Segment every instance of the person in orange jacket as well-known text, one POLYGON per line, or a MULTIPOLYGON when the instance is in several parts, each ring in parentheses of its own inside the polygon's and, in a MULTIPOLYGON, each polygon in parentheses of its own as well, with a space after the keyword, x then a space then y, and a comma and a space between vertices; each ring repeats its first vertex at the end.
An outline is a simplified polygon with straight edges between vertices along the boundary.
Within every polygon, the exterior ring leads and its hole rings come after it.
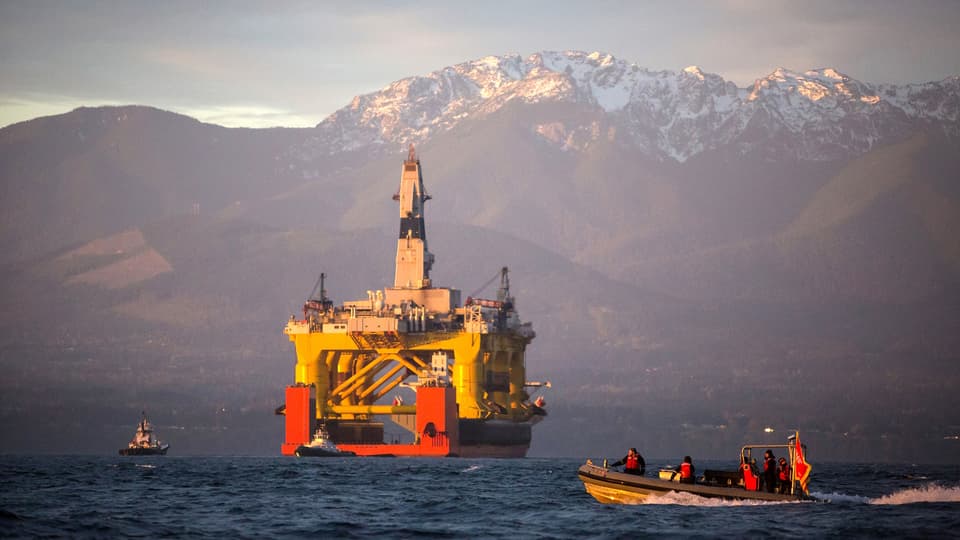
POLYGON ((778 491, 782 494, 791 494, 791 468, 785 457, 780 457, 778 461, 778 491))
POLYGON ((630 448, 627 455, 623 458, 612 464, 613 467, 623 465, 625 473, 640 475, 645 474, 645 462, 643 457, 637 452, 636 448, 630 448))
POLYGON ((688 455, 683 458, 683 461, 676 471, 680 473, 680 483, 686 483, 691 484, 695 483, 695 468, 692 462, 692 458, 688 455))

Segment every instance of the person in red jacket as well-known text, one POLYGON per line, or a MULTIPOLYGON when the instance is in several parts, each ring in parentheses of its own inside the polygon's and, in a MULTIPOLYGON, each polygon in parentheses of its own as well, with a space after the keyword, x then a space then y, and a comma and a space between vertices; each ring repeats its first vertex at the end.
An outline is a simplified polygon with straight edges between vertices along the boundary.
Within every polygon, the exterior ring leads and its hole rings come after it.
POLYGON ((791 468, 787 461, 784 457, 780 457, 778 461, 778 491, 782 494, 791 494, 791 468))
POLYGON ((682 464, 676 469, 680 474, 680 483, 686 483, 691 484, 695 483, 695 468, 692 462, 692 458, 689 456, 684 456, 682 464))
POLYGON ((643 457, 637 452, 636 448, 630 448, 627 455, 620 460, 612 464, 613 467, 624 465, 624 472, 630 474, 643 475, 645 472, 645 462, 643 457))

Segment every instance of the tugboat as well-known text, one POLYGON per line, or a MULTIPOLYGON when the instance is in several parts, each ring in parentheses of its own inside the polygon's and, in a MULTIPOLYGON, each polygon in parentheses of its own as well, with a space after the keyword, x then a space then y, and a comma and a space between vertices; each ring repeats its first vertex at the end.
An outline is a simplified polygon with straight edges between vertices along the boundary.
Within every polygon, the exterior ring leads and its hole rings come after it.
POLYGON ((161 443, 153 434, 153 427, 147 420, 144 412, 142 412, 142 417, 135 434, 132 440, 128 443, 128 447, 119 450, 119 455, 124 456, 136 456, 165 455, 170 445, 161 443))
POLYGON ((660 496, 672 492, 688 493, 702 497, 732 500, 753 500, 773 502, 785 502, 815 499, 809 495, 807 487, 811 466, 805 461, 806 445, 800 445, 798 434, 790 437, 785 445, 746 445, 741 448, 739 469, 735 471, 716 471, 708 470, 694 483, 682 484, 674 469, 661 469, 658 478, 645 477, 609 469, 605 460, 602 466, 594 465, 590 459, 578 469, 578 475, 588 493, 601 503, 638 504, 645 502, 648 498, 660 496), (790 478, 787 489, 782 492, 762 490, 760 479, 754 468, 753 449, 786 449, 790 462, 790 478))
POLYGON ((356 456, 356 452, 342 450, 338 449, 331 439, 324 425, 322 425, 316 430, 313 440, 308 444, 299 446, 294 453, 296 457, 349 457, 356 456))

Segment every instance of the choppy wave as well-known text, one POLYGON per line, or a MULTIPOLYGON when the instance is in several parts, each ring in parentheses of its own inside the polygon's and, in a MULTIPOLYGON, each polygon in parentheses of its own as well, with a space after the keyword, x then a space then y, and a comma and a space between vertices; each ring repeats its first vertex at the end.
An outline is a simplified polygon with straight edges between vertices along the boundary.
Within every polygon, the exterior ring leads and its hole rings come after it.
POLYGON ((947 487, 932 483, 921 487, 905 489, 897 492, 870 500, 869 503, 876 505, 897 505, 919 503, 944 502, 960 502, 960 487, 947 487))
POLYGON ((301 460, 279 457, 0 456, 0 537, 186 537, 193 538, 254 537, 405 538, 410 537, 515 539, 519 537, 579 538, 590 537, 688 537, 693 536, 756 537, 946 537, 960 530, 960 481, 960 465, 939 466, 818 464, 814 495, 831 503, 728 501, 675 493, 636 506, 600 504, 587 492, 576 474, 580 459, 413 459, 301 460), (915 481, 906 475, 931 479, 915 481), (150 494, 146 505, 141 494, 150 494))

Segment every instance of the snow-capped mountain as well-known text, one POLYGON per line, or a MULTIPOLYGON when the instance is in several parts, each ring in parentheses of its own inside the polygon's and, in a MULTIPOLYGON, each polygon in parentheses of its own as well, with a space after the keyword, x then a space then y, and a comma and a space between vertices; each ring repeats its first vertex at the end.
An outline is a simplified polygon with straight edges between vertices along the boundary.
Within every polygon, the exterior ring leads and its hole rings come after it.
MULTIPOLYGON (((941 81, 900 86, 864 84, 829 67, 800 73, 780 68, 745 89, 693 65, 680 71, 651 71, 602 52, 539 52, 524 59, 518 55, 490 56, 395 82, 377 92, 359 96, 319 124, 316 135, 296 152, 302 157, 359 150, 370 151, 379 146, 393 152, 409 143, 422 143, 466 120, 494 113, 510 102, 536 103, 551 102, 593 107, 615 128, 617 143, 629 145, 655 158, 682 162, 704 151, 732 146, 740 153, 758 153, 764 157, 812 160, 829 160, 861 154, 882 143, 891 142, 917 128, 933 126, 951 137, 960 137, 960 76, 941 81)), ((530 126, 531 132, 567 150, 580 150, 601 136, 611 136, 595 126, 552 124, 530 126)))

